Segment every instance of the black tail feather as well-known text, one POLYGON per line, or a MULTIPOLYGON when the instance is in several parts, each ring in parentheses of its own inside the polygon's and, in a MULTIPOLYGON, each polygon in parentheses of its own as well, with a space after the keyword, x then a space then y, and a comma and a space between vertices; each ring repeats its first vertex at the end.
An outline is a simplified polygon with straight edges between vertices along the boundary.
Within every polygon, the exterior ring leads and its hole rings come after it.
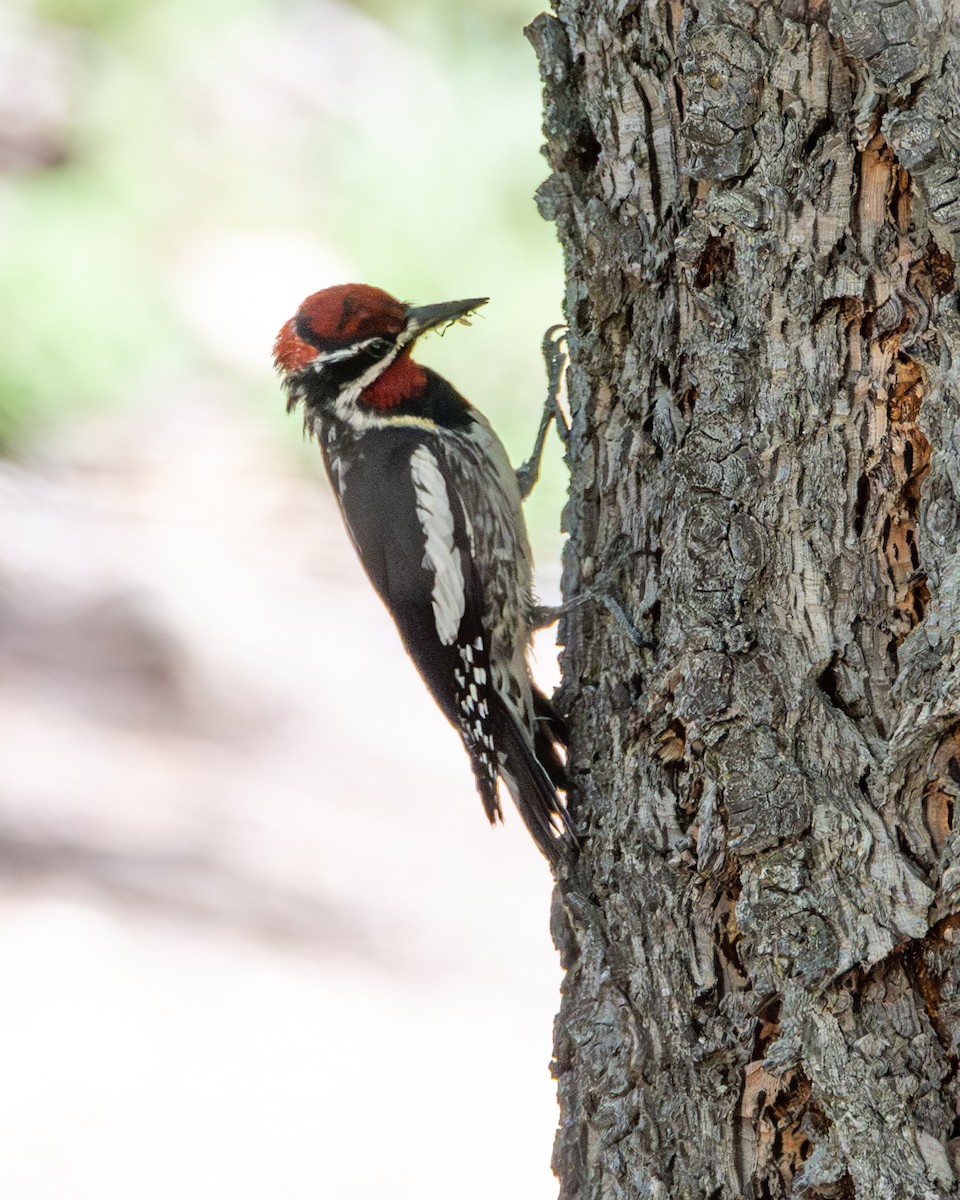
POLYGON ((567 785, 566 755, 569 738, 566 723, 555 710, 545 695, 534 685, 532 691, 535 718, 534 753, 556 788, 566 791, 567 785))
MULTIPOLYGON (((501 770, 521 817, 539 848, 555 869, 576 840, 569 815, 557 792, 558 785, 553 778, 555 771, 564 776, 563 764, 557 749, 558 739, 545 733, 539 724, 536 738, 532 740, 513 713, 498 697, 494 702, 498 711, 498 730, 497 743, 503 754, 501 770), (541 761, 538 752, 539 744, 545 748, 546 761, 541 761)), ((552 712, 545 697, 539 696, 546 711, 552 712)), ((553 714, 559 724, 560 719, 553 714)))
POLYGON ((483 805, 484 811, 491 825, 495 825, 503 819, 502 812, 497 792, 496 778, 491 779, 489 770, 486 765, 479 760, 474 752, 470 752, 470 758, 476 784, 483 805))

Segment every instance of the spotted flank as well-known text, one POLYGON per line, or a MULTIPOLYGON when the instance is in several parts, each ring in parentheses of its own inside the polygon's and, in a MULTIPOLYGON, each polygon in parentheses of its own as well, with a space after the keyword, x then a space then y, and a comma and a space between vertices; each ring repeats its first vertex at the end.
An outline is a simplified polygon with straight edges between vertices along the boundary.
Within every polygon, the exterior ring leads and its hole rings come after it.
POLYGON ((452 645, 457 637, 466 606, 465 586, 460 553, 454 542, 454 521, 445 481, 436 458, 427 446, 419 445, 411 455, 411 469, 416 501, 416 510, 425 541, 424 566, 433 576, 431 600, 438 637, 443 645, 452 645))
POLYGON ((459 646, 460 666, 453 671, 457 690, 458 715, 465 740, 479 778, 478 766, 482 768, 482 773, 494 793, 499 772, 499 762, 496 750, 489 706, 486 696, 488 670, 479 661, 484 651, 483 639, 479 636, 473 643, 459 646))

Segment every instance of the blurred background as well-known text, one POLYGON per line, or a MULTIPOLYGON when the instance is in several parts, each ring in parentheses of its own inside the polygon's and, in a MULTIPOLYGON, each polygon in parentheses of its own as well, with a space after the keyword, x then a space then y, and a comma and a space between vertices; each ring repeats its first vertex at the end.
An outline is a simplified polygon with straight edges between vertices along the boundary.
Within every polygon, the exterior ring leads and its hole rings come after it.
MULTIPOLYGON (((0 11, 0 1049, 0 1195, 11 1200, 203 1200, 546 1197, 556 1194, 549 1163, 556 1110, 548 1066, 560 973, 548 934, 550 874, 509 805, 504 829, 487 828, 462 749, 426 694, 346 542, 313 446, 305 444, 269 366, 273 335, 306 294, 333 283, 364 280, 417 303, 490 295, 474 325, 425 342, 420 353, 490 415, 517 462, 530 450, 544 387, 539 338, 563 314, 560 251, 531 198, 543 176, 537 65, 521 29, 537 13, 536 0, 164 0, 6 0, 0 11)), ((557 445, 528 510, 543 600, 556 598, 564 481, 557 445)), ((557 675, 550 638, 538 645, 538 676, 549 687, 557 675)))

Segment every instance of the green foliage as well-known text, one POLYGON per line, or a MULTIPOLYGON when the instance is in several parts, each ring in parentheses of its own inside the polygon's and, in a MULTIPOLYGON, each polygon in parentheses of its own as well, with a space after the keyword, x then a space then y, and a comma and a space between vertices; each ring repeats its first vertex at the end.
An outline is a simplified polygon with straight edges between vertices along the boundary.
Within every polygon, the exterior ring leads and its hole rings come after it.
POLYGON ((8 335, 0 366, 0 444, 13 448, 45 421, 66 419, 94 403, 126 403, 179 375, 226 377, 247 402, 282 411, 269 365, 271 336, 307 291, 352 277, 422 302, 488 293, 492 302, 470 332, 458 329, 425 345, 423 357, 454 380, 490 415, 519 459, 535 429, 543 381, 538 342, 545 326, 560 319, 561 269, 553 232, 537 215, 531 195, 546 173, 539 151, 540 96, 535 59, 521 32, 533 13, 517 0, 488 0, 468 7, 443 0, 367 0, 353 7, 333 1, 303 5, 217 0, 37 0, 32 32, 67 48, 63 68, 71 102, 62 164, 0 181, 5 230, 0 238, 0 318, 8 335), (282 291, 274 280, 256 278, 242 247, 258 247, 254 262, 268 274, 293 244, 327 267, 282 291), (254 336, 263 347, 235 355, 215 327, 239 324, 244 303, 254 309, 273 288, 277 306, 254 336))

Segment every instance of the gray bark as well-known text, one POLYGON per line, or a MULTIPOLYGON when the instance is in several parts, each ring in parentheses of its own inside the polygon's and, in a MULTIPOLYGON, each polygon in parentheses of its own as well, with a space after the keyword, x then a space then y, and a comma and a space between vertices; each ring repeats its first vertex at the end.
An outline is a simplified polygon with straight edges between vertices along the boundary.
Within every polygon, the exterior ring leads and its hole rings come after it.
POLYGON ((550 176, 539 197, 566 250, 572 428, 566 593, 600 586, 613 594, 656 648, 635 649, 603 606, 579 606, 562 626, 565 707, 572 717, 573 804, 584 833, 582 858, 558 886, 554 931, 566 970, 555 1062, 562 1113, 554 1158, 563 1200, 657 1197, 939 1197, 959 1194, 960 862, 955 808, 960 778, 960 334, 954 270, 960 232, 960 3, 956 0, 754 0, 562 0, 528 30, 542 63, 550 176))

